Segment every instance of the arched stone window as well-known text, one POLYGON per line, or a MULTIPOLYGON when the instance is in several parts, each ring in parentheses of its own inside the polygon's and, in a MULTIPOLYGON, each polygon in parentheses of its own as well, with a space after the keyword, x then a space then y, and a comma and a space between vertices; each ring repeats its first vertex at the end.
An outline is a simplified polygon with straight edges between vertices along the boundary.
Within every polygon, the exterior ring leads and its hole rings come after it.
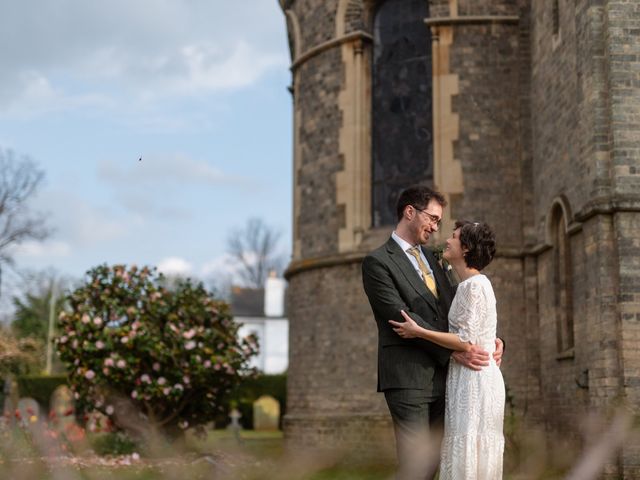
POLYGON ((431 34, 423 20, 429 16, 427 0, 388 0, 380 2, 374 14, 374 31, 372 75, 372 222, 374 227, 396 224, 395 204, 399 191, 412 184, 432 184, 433 176, 432 105, 432 81, 431 34))
POLYGON ((553 245, 553 263, 552 267, 553 275, 553 304, 556 317, 557 352, 562 355, 571 354, 574 344, 572 288, 572 274, 570 241, 567 231, 567 224, 564 211, 557 203, 552 211, 551 224, 551 234, 553 245))

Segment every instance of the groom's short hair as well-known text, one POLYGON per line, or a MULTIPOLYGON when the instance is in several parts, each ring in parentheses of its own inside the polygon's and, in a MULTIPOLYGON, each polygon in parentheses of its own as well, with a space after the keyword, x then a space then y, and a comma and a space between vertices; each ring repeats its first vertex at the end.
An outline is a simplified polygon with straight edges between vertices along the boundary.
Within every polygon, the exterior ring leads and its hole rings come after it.
POLYGON ((397 218, 398 222, 402 219, 405 208, 410 205, 421 210, 424 210, 432 199, 436 200, 444 209, 447 203, 446 200, 442 194, 424 185, 413 185, 401 192, 396 205, 397 218))

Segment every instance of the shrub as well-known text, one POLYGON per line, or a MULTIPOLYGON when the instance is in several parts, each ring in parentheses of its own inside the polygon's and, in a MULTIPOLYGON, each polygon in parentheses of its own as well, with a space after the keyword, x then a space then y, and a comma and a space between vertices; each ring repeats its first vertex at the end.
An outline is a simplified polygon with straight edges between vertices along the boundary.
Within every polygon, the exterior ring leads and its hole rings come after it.
POLYGON ((150 268, 101 265, 87 272, 86 283, 68 296, 69 309, 59 315, 60 336, 55 340, 60 357, 69 366, 69 383, 76 400, 76 412, 80 417, 96 409, 110 417, 115 426, 140 435, 147 426, 173 435, 189 427, 200 427, 212 420, 222 408, 229 393, 249 371, 248 359, 257 352, 254 338, 237 340, 238 325, 230 317, 228 305, 211 297, 201 284, 193 284, 188 280, 180 281, 170 290, 163 286, 163 277, 150 268))

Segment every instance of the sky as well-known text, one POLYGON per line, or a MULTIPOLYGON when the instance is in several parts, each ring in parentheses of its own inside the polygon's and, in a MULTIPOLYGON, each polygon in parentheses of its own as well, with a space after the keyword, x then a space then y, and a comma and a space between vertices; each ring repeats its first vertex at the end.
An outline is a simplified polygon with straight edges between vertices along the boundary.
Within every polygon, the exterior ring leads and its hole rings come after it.
POLYGON ((14 250, 16 269, 51 269, 78 279, 90 268, 104 262, 158 266, 162 271, 204 278, 235 268, 226 253, 228 236, 254 216, 281 232, 280 250, 287 256, 291 248, 292 176, 292 100, 287 88, 291 83, 285 21, 277 0, 152 0, 89 2, 82 0, 40 0, 36 2, 0 1, 0 149, 33 160, 45 173, 45 181, 29 207, 45 214, 53 233, 45 242, 27 242, 14 250))

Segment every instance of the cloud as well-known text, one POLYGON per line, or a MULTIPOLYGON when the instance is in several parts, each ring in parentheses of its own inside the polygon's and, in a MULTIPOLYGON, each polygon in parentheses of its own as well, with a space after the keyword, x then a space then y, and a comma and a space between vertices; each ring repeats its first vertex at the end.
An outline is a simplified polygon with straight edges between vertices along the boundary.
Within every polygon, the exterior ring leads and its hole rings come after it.
POLYGON ((129 109, 137 104, 175 97, 206 95, 245 88, 254 84, 271 71, 285 67, 288 62, 284 17, 276 2, 253 0, 234 2, 148 0, 99 2, 81 2, 70 0, 42 0, 36 9, 24 2, 3 2, 0 7, 0 109, 3 113, 28 112, 36 113, 71 108, 90 107, 129 109))
POLYGON ((118 216, 108 208, 91 204, 74 194, 67 191, 47 190, 34 199, 34 210, 46 212, 48 217, 47 223, 55 228, 54 233, 55 240, 51 239, 52 245, 58 245, 58 251, 62 252, 61 245, 65 244, 74 249, 93 246, 112 242, 125 236, 136 223, 134 217, 118 216))
POLYGON ((172 155, 147 155, 140 161, 136 159, 127 160, 127 165, 113 161, 102 161, 98 166, 97 176, 113 190, 117 202, 129 211, 146 218, 153 217, 165 219, 169 218, 185 220, 192 217, 193 211, 189 196, 195 192, 197 188, 204 188, 228 186, 243 189, 251 188, 253 183, 251 179, 227 174, 209 162, 193 159, 181 154, 172 155))
POLYGON ((102 161, 98 166, 98 177, 115 186, 149 184, 153 185, 183 183, 181 184, 219 185, 230 182, 237 182, 243 180, 239 178, 234 178, 225 174, 219 169, 206 162, 195 160, 181 154, 169 155, 146 156, 140 161, 130 161, 126 167, 113 161, 102 161))
POLYGON ((212 276, 221 276, 235 278, 239 278, 238 273, 239 269, 237 260, 233 258, 230 254, 225 254, 205 262, 200 269, 200 275, 205 278, 212 276))
POLYGON ((44 242, 28 241, 14 247, 14 254, 24 257, 35 257, 47 259, 53 257, 68 257, 72 251, 71 245, 69 243, 61 241, 50 241, 44 242))
POLYGON ((193 269, 192 265, 184 259, 179 257, 169 257, 160 261, 157 266, 158 271, 168 276, 179 276, 184 277, 188 276, 192 273, 193 269))

